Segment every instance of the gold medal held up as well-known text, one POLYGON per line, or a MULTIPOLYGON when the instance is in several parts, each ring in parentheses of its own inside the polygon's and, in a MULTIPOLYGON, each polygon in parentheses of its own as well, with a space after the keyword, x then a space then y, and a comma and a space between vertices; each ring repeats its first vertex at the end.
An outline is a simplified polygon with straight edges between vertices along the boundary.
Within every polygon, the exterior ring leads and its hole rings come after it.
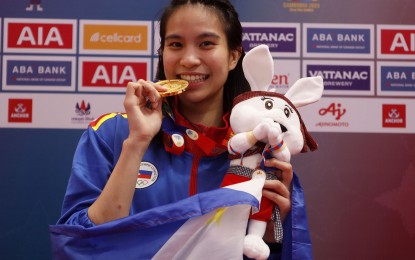
POLYGON ((189 83, 185 80, 173 79, 175 80, 164 80, 157 82, 156 83, 156 84, 167 87, 168 88, 167 91, 163 92, 159 92, 162 97, 177 95, 185 91, 188 86, 189 83))

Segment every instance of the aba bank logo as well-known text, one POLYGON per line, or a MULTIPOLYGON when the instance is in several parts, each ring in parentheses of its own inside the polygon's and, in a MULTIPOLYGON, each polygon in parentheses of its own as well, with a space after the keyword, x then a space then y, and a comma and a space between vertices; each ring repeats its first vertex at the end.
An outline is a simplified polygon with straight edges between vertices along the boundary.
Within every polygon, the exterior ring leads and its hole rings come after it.
POLYGON ((82 86, 85 87, 123 88, 123 90, 130 81, 136 81, 139 79, 148 79, 148 69, 149 65, 147 61, 140 62, 138 59, 130 59, 130 61, 124 61, 98 60, 85 60, 81 61, 81 74, 82 86))
POLYGON ((406 105, 404 104, 383 104, 382 109, 383 118, 382 122, 382 126, 385 128, 405 128, 406 126, 406 105))
POLYGON ((324 86, 325 90, 347 90, 370 91, 371 87, 372 70, 371 66, 361 65, 337 65, 331 64, 323 65, 311 64, 307 64, 306 67, 306 76, 319 76, 323 77, 324 81, 324 86))
POLYGON ((52 19, 21 19, 5 18, 5 32, 6 32, 4 40, 5 52, 10 52, 14 51, 25 52, 60 53, 75 53, 76 29, 76 21, 72 20, 66 20, 62 19, 58 20, 52 19))
POLYGON ((381 90, 384 91, 392 91, 411 92, 415 92, 415 66, 381 66, 380 73, 381 82, 380 80, 381 90))
POLYGON ((89 102, 85 102, 83 99, 80 103, 78 101, 75 106, 75 110, 76 116, 72 117, 71 120, 72 123, 83 124, 89 123, 96 119, 91 114, 91 106, 89 102))
POLYGON ((358 54, 370 54, 372 47, 371 36, 372 30, 363 28, 362 29, 340 28, 307 28, 307 52, 314 53, 338 53, 351 54, 349 53, 358 54))
POLYGON ((297 54, 299 46, 298 36, 299 26, 287 24, 287 25, 282 24, 262 23, 243 23, 243 33, 242 37, 244 49, 247 51, 259 45, 264 44, 268 46, 272 54, 277 53, 297 54))
POLYGON ((98 53, 102 54, 102 52, 115 53, 144 54, 150 54, 151 27, 151 23, 143 21, 138 22, 128 21, 103 21, 81 20, 81 53, 98 53))
POLYGON ((292 0, 290 1, 283 1, 282 6, 283 4, 283 8, 291 12, 301 12, 308 13, 313 12, 316 10, 320 9, 320 1, 318 0, 292 0))
POLYGON ((46 86, 71 86, 72 70, 72 62, 68 61, 28 60, 16 60, 10 59, 6 61, 7 67, 6 82, 8 86, 46 86))
POLYGON ((349 122, 339 120, 346 114, 346 110, 341 103, 337 103, 333 102, 326 107, 322 107, 318 112, 320 116, 325 118, 327 120, 316 123, 316 127, 324 128, 328 127, 331 128, 335 127, 336 128, 345 128, 349 127, 349 122))
POLYGON ((32 121, 32 99, 9 99, 8 108, 8 122, 13 123, 31 123, 32 121))
POLYGON ((377 48, 380 50, 380 55, 396 55, 400 56, 404 55, 408 55, 414 59, 415 53, 415 26, 395 26, 379 25, 378 28, 378 43, 381 46, 377 48))

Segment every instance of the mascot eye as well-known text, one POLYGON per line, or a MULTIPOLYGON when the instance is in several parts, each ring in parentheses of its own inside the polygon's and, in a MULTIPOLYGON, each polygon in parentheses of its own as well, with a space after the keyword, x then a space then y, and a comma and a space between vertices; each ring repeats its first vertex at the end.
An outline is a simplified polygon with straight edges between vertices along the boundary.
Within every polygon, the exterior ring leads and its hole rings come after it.
POLYGON ((286 106, 284 109, 284 113, 287 118, 289 118, 292 112, 292 110, 288 107, 286 106))
POLYGON ((273 102, 269 100, 268 99, 265 103, 265 107, 267 110, 271 110, 273 107, 273 102))

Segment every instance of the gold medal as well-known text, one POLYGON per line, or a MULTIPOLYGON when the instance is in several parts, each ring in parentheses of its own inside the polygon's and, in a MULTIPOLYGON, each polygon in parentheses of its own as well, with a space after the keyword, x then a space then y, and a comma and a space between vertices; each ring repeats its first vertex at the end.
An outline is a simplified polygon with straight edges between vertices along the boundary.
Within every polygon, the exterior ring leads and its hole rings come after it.
POLYGON ((181 80, 176 79, 172 80, 165 80, 157 82, 155 83, 161 86, 164 86, 168 88, 167 91, 163 92, 159 92, 162 97, 177 95, 185 91, 188 86, 189 83, 185 80, 181 80))

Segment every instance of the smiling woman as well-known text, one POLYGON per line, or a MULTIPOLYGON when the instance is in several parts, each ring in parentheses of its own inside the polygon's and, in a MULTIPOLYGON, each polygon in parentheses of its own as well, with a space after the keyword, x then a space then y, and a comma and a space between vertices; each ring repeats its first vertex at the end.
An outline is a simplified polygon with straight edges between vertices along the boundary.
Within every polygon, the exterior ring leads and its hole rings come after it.
MULTIPOLYGON (((142 79, 128 83, 124 100, 125 114, 116 114, 101 117, 90 126, 81 138, 75 155, 70 179, 65 197, 60 223, 79 225, 89 228, 179 201, 198 194, 219 188, 230 162, 227 146, 231 133, 229 118, 232 102, 237 95, 251 90, 242 70, 242 60, 245 55, 242 45, 242 27, 234 8, 228 0, 173 0, 160 18, 160 45, 157 78, 162 83, 157 83, 142 79), (178 95, 161 98, 168 90, 163 80, 186 81, 188 85, 185 91, 178 95)), ((267 160, 267 165, 280 168, 285 176, 283 186, 279 180, 266 180, 264 186, 264 195, 280 208, 283 220, 289 214, 291 207, 291 184, 293 173, 290 163, 281 164, 278 160, 267 160)), ((265 234, 266 242, 275 243, 273 236, 273 225, 271 224, 265 234)), ((282 249, 276 244, 270 247, 277 251, 282 249)), ((287 230, 290 234, 291 221, 287 221, 287 230)), ((309 254, 309 247, 305 247, 304 253, 309 254)), ((292 250, 286 250, 284 254, 290 255, 292 250)), ((297 191, 297 183, 292 190, 297 191)), ((287 245, 293 242, 288 240, 287 245)))

